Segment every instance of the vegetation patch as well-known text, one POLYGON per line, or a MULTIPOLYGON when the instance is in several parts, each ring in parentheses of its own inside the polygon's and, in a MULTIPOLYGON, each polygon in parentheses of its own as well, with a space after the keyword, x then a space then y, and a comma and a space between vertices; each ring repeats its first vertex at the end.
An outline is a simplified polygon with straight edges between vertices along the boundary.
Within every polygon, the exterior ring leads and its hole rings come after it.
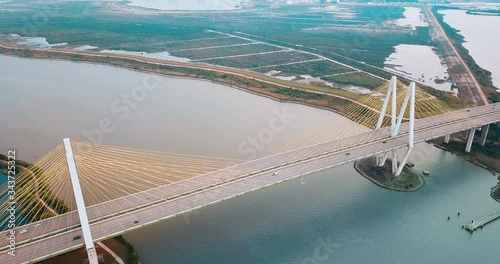
POLYGON ((500 16, 500 10, 494 9, 472 9, 474 10, 469 10, 465 13, 472 15, 485 15, 496 16, 500 16))
POLYGON ((431 87, 425 86, 419 84, 418 86, 423 90, 429 94, 435 97, 446 104, 447 105, 454 109, 461 109, 465 108, 469 106, 467 100, 460 98, 456 96, 452 93, 437 90, 431 87))
POLYGON ((492 198, 493 198, 498 202, 500 202, 500 182, 498 185, 493 188, 492 189, 491 194, 492 198))
POLYGON ((240 44, 247 44, 252 42, 240 38, 230 37, 221 37, 224 36, 220 34, 218 38, 210 39, 204 39, 189 41, 178 41, 174 42, 166 43, 167 50, 176 50, 195 49, 215 47, 220 46, 224 46, 240 44))
POLYGON ((243 69, 248 68, 255 68, 270 65, 286 64, 287 63, 304 61, 311 60, 319 58, 315 56, 294 51, 283 51, 279 52, 270 54, 258 54, 250 56, 220 59, 206 60, 205 62, 207 63, 230 67, 243 69))
POLYGON ((262 73, 266 73, 272 70, 280 71, 284 75, 309 75, 314 77, 318 77, 328 75, 353 71, 353 69, 343 66, 339 64, 324 60, 319 61, 307 62, 304 63, 287 65, 274 66, 268 67, 263 67, 255 70, 262 73))
POLYGON ((281 50, 278 48, 270 45, 260 44, 253 44, 251 45, 233 46, 227 47, 213 48, 193 50, 174 51, 169 54, 179 57, 189 58, 193 60, 197 60, 210 58, 214 58, 228 56, 240 55, 257 53, 275 51, 281 50))
POLYGON ((338 83, 336 84, 352 85, 367 88, 373 90, 379 87, 388 81, 380 79, 361 72, 356 72, 354 73, 350 73, 344 74, 325 77, 320 78, 329 82, 338 83))
POLYGON ((126 247, 128 254, 128 260, 127 264, 140 264, 140 259, 133 245, 129 243, 126 239, 121 236, 116 237, 116 239, 120 242, 126 247))
POLYGON ((411 191, 415 191, 419 189, 424 186, 424 180, 422 176, 415 172, 407 166, 405 166, 401 174, 396 178, 392 173, 392 164, 389 158, 386 162, 384 166, 380 167, 376 165, 376 157, 370 157, 355 162, 354 166, 357 171, 363 176, 378 185, 384 188, 396 191, 406 192, 411 191))

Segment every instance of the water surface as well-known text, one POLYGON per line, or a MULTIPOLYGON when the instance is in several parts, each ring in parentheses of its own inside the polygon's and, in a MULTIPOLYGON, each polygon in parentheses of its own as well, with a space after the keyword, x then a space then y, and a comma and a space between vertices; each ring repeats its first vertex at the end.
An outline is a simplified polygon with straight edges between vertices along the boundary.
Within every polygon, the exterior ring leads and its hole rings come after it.
POLYGON ((498 50, 498 44, 500 40, 500 16, 492 16, 472 15, 466 14, 466 10, 440 10, 439 13, 444 14, 444 21, 461 32, 458 33, 465 37, 465 43, 462 44, 469 52, 479 66, 491 72, 494 86, 500 89, 500 53, 498 50))
POLYGON ((451 91, 451 83, 446 65, 442 58, 438 56, 434 48, 430 46, 418 45, 402 44, 395 46, 395 52, 388 56, 386 59, 384 68, 410 79, 442 91, 451 91))
MULTIPOLYGON (((332 125, 340 121, 347 127, 362 131, 364 128, 332 112, 296 104, 282 103, 225 86, 205 81, 163 77, 107 66, 84 63, 28 59, 0 56, 0 80, 2 91, 0 99, 0 112, 7 113, 0 116, 0 151, 4 153, 10 148, 17 148, 19 158, 32 161, 49 151, 62 142, 63 138, 69 137, 75 140, 126 147, 196 155, 242 159, 267 155, 323 126, 332 125), (114 129, 104 134, 100 123, 109 121, 114 129), (144 93, 140 92, 145 82, 151 86, 158 82, 157 88, 144 93), (251 139, 256 137, 260 146, 252 147, 251 139), (252 148, 257 155, 249 155, 252 148)), ((327 129, 324 134, 334 134, 345 135, 345 132, 337 132, 333 129, 327 129)))
MULTIPOLYGON (((460 228, 462 224, 500 209, 500 205, 489 196, 490 188, 498 182, 492 174, 456 156, 425 144, 418 144, 410 159, 418 171, 429 170, 432 176, 426 178, 426 185, 416 193, 401 193, 381 189, 356 173, 351 164, 320 172, 255 192, 129 233, 124 235, 136 248, 144 263, 211 263, 234 264, 267 263, 271 264, 340 263, 458 263, 493 263, 497 260, 500 225, 498 221, 471 235, 460 228), (463 214, 459 217, 455 216, 459 210, 463 214)), ((116 99, 131 94, 135 87, 142 86, 147 74, 106 66, 72 62, 24 59, 0 56, 0 80, 3 95, 0 99, 0 118, 0 152, 16 146, 19 158, 30 159, 35 155, 41 155, 51 149, 65 137, 81 140, 88 140, 81 131, 95 129, 103 118, 109 118, 116 127, 114 131, 103 136, 103 143, 120 146, 165 151, 244 158, 237 145, 270 126, 270 120, 276 116, 274 110, 282 111, 284 107, 296 117, 258 154, 263 155, 322 124, 336 124, 340 117, 331 112, 293 104, 285 104, 227 87, 207 82, 162 77, 161 85, 152 91, 130 111, 128 117, 123 120, 109 108, 116 99)))
POLYGON ((405 7, 405 10, 403 14, 406 17, 395 20, 395 23, 400 26, 404 27, 408 27, 414 30, 418 27, 428 27, 428 23, 425 20, 420 8, 416 7, 405 7))

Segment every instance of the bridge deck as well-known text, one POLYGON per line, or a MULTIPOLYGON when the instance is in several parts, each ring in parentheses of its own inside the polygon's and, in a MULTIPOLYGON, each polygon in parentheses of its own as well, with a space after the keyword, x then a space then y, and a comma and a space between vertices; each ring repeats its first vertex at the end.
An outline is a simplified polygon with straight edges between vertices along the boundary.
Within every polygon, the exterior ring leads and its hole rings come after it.
POLYGON ((467 225, 466 225, 465 229, 471 232, 475 231, 477 229, 490 223, 499 218, 500 218, 500 211, 493 213, 482 218, 477 220, 475 220, 471 223, 467 225))
MULTIPOLYGON (((407 134, 408 128, 405 123, 401 128, 401 134, 394 138, 389 138, 387 128, 380 129, 340 140, 328 142, 275 155, 248 162, 232 167, 185 180, 87 208, 91 225, 92 235, 96 241, 100 241, 195 209, 303 175, 343 164, 366 157, 407 146, 407 134), (279 172, 275 177, 272 172, 279 172), (133 222, 140 220, 139 225, 133 222), (152 199, 145 199, 148 195, 152 199)), ((82 241, 72 239, 77 235, 81 235, 77 213, 73 212, 41 221, 39 227, 29 226, 30 232, 18 235, 16 254, 15 258, 8 255, 8 241, 5 232, 0 233, 0 263, 22 263, 42 259, 84 246, 82 241)), ((500 121, 500 103, 461 111, 416 121, 415 142, 421 142, 449 134, 500 121)))

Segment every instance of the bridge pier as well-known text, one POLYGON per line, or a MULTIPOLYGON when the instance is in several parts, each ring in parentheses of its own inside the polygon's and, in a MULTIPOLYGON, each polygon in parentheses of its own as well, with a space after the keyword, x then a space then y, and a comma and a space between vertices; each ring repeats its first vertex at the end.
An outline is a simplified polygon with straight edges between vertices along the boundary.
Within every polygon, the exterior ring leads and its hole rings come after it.
POLYGON ((409 133, 408 150, 401 164, 398 164, 398 157, 396 151, 393 149, 391 154, 388 152, 383 155, 377 156, 377 166, 383 167, 389 155, 392 156, 392 174, 396 177, 400 175, 412 151, 414 144, 414 133, 415 111, 415 93, 416 87, 414 82, 410 83, 409 90, 404 99, 398 117, 396 114, 397 103, 396 98, 397 94, 397 80, 394 75, 391 79, 391 84, 386 95, 376 128, 377 129, 381 128, 382 123, 390 99, 392 101, 391 112, 391 138, 397 137, 405 113, 408 107, 408 103, 410 104, 409 109, 409 133))
POLYGON ((397 175, 396 174, 398 170, 398 158, 397 154, 395 150, 392 150, 392 174, 396 176, 399 176, 397 175))
MULTIPOLYGON (((410 85, 410 90, 406 100, 403 106, 406 110, 408 100, 409 98, 410 103, 409 128, 408 149, 406 155, 394 174, 395 176, 399 176, 401 173, 409 157, 410 156, 414 146, 414 138, 415 110, 415 84, 413 81, 410 85)), ((404 110, 402 109, 400 117, 401 120, 404 113, 404 110)), ((400 119, 398 123, 398 129, 401 122, 400 119)))
POLYGON ((449 134, 448 133, 445 137, 444 142, 446 144, 448 144, 450 140, 451 135, 449 134))
POLYGON ((482 128, 482 132, 480 140, 479 140, 481 145, 484 146, 485 146, 487 138, 489 132, 490 124, 486 125, 485 124, 482 128))
POLYGON ((465 151, 468 153, 471 151, 472 144, 474 139, 476 129, 475 128, 471 128, 473 129, 470 129, 468 133, 468 137, 465 151))
MULTIPOLYGON (((386 94, 378 121, 375 129, 381 129, 385 115, 390 100, 392 104, 391 111, 391 137, 395 137, 394 136, 396 125, 396 106, 397 80, 396 76, 392 76, 388 90, 386 94)), ((376 159, 377 165, 381 167, 385 164, 388 157, 389 153, 384 153, 386 154, 377 155, 376 159)), ((393 164, 393 173, 395 172, 393 164)), ((393 159, 395 155, 393 152, 393 159)))
POLYGON ((385 164, 388 157, 388 154, 386 153, 384 154, 383 154, 379 156, 378 157, 378 163, 377 163, 379 167, 385 166, 383 165, 385 164))

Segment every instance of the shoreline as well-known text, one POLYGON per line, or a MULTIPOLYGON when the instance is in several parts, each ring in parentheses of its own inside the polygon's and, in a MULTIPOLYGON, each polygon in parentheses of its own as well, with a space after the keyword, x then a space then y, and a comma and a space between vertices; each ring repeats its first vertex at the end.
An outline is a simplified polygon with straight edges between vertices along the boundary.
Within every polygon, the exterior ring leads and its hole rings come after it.
POLYGON ((434 142, 429 142, 429 144, 431 144, 436 147, 440 149, 456 155, 473 164, 489 171, 494 175, 495 174, 495 170, 489 166, 485 164, 481 163, 481 161, 477 159, 470 157, 470 155, 465 155, 451 148, 447 147, 442 144, 434 142))
POLYGON ((473 164, 489 171, 493 174, 491 175, 495 175, 500 172, 500 170, 482 162, 480 158, 476 158, 472 157, 457 150, 448 146, 447 147, 445 143, 441 143, 434 141, 429 141, 428 144, 431 144, 436 147, 440 149, 456 155, 473 164))
POLYGON ((409 167, 405 165, 401 175, 396 178, 393 177, 391 170, 391 162, 389 158, 384 165, 383 170, 383 175, 379 175, 378 173, 373 170, 375 162, 375 157, 373 156, 364 159, 358 160, 354 162, 354 169, 362 176, 372 182, 378 186, 388 190, 400 192, 414 192, 419 190, 425 186, 425 181, 424 177, 409 167), (390 179, 400 181, 400 180, 407 181, 405 180, 411 181, 407 184, 405 181, 405 187, 397 187, 395 181, 392 180, 393 186, 389 185, 388 183, 390 179), (376 179, 377 176, 381 176, 386 179, 376 179), (409 178, 413 177, 413 179, 409 178))
POLYGON ((15 55, 5 54, 0 51, 0 55, 15 58, 26 59, 43 60, 47 60, 63 62, 70 62, 77 63, 90 64, 102 66, 111 67, 118 69, 128 70, 140 73, 157 75, 157 76, 170 78, 174 79, 189 80, 204 82, 207 82, 213 84, 220 85, 254 95, 266 98, 272 100, 276 102, 288 104, 293 104, 310 107, 331 112, 340 115, 344 117, 340 111, 336 109, 323 106, 295 100, 278 98, 271 95, 266 94, 240 87, 236 85, 223 83, 208 79, 192 77, 169 75, 158 73, 150 72, 146 70, 142 70, 124 67, 97 62, 89 61, 76 61, 64 59, 54 58, 43 58, 27 57, 19 56, 15 55))
POLYGON ((134 55, 103 53, 87 51, 62 50, 25 47, 0 40, 0 54, 6 56, 30 59, 38 59, 92 64, 118 68, 144 73, 158 75, 164 77, 204 81, 226 86, 281 102, 288 103, 295 103, 331 111, 338 113, 342 110, 337 105, 332 103, 342 101, 341 105, 352 103, 367 107, 358 101, 363 95, 349 92, 338 89, 331 89, 281 80, 277 80, 269 76, 240 69, 201 64, 185 63, 173 61, 139 57, 134 55), (290 94, 280 93, 284 90, 291 90, 290 94), (303 93, 294 97, 293 93, 303 93), (163 67, 168 69, 159 69, 163 67))
POLYGON ((437 22, 450 42, 450 43, 468 71, 473 79, 473 80, 478 88, 478 92, 483 102, 487 104, 491 102, 494 103, 500 101, 500 97, 496 91, 497 89, 493 84, 492 79, 492 75, 490 71, 485 69, 478 65, 474 58, 470 55, 468 50, 463 45, 466 41, 464 36, 459 33, 461 32, 444 21, 444 15, 438 12, 442 10, 458 9, 436 5, 431 8, 430 12, 435 18, 437 22))
MULTIPOLYGON (((188 63, 150 58, 127 54, 103 53, 98 52, 40 48, 23 46, 0 39, 0 54, 22 58, 58 60, 64 61, 81 62, 116 67, 131 70, 170 77, 210 81, 210 82, 227 86, 269 98, 279 102, 296 103, 326 110, 332 110, 337 113, 341 112, 348 104, 353 103, 365 108, 369 111, 377 111, 358 101, 366 95, 329 87, 323 87, 277 79, 271 76, 236 68, 224 67, 215 65, 188 63)), ((454 109, 460 109, 464 107, 461 99, 452 97, 446 93, 436 90, 428 91, 423 87, 425 91, 436 97, 445 104, 454 109)))
MULTIPOLYGON (((465 153, 460 150, 445 143, 441 140, 436 140, 428 141, 427 143, 431 144, 438 148, 442 150, 453 154, 464 160, 484 169, 489 171, 492 175, 498 179, 498 183, 491 188, 490 195, 494 200, 500 203, 500 164, 500 159, 497 157, 491 157, 485 156, 482 152, 483 156, 474 156, 470 154, 465 153), (494 165, 489 164, 483 160, 487 158, 492 158, 494 165)), ((493 144, 490 141, 489 144, 493 144)))
POLYGON ((499 182, 496 186, 492 187, 491 192, 490 194, 493 199, 500 203, 500 179, 499 177, 499 182))

